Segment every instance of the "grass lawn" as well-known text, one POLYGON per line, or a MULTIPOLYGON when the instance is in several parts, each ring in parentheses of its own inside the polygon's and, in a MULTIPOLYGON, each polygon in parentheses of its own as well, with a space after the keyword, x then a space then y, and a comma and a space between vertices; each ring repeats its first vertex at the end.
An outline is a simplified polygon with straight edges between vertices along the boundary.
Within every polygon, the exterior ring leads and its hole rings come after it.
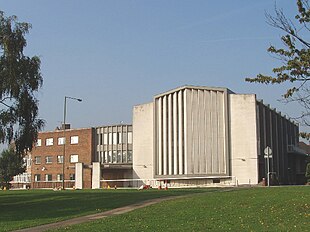
POLYGON ((231 191, 220 191, 173 200, 150 206, 146 208, 136 210, 122 215, 118 215, 99 220, 70 227, 58 231, 132 231, 234 231, 296 231, 300 232, 310 231, 310 187, 303 186, 297 187, 289 187, 258 188, 242 189, 238 189, 231 191))
POLYGON ((131 204, 154 198, 169 196, 174 196, 192 193, 210 191, 216 191, 216 189, 196 189, 159 191, 157 190, 148 191, 126 190, 116 190, 85 190, 73 191, 69 190, 65 191, 39 190, 0 191, 0 231, 7 231, 39 225, 63 220, 79 216, 96 213, 131 204))

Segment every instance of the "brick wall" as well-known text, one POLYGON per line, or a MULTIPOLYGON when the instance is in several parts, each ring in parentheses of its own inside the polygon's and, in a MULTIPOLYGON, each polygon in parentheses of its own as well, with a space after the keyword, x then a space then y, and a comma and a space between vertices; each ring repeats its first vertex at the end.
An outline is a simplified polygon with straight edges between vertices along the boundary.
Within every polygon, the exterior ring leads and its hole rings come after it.
MULTIPOLYGON (((49 188, 62 186, 62 181, 57 181, 57 175, 62 173, 63 167, 62 163, 57 162, 57 156, 62 156, 64 151, 64 145, 58 143, 59 138, 63 138, 64 134, 62 130, 57 130, 49 132, 40 132, 38 135, 38 142, 41 142, 40 146, 35 145, 31 153, 32 160, 31 171, 31 186, 34 188, 49 188), (45 175, 47 174, 52 175, 52 181, 45 182, 45 175), (53 139, 53 145, 46 146, 46 139, 53 139), (41 181, 35 183, 35 175, 37 174, 41 175, 41 181), (41 157, 41 164, 35 164, 36 157, 41 157), (46 163, 46 157, 51 156, 51 163, 46 163)), ((95 134, 94 128, 88 128, 84 129, 68 129, 65 133, 66 140, 65 151, 65 167, 64 178, 66 183, 66 187, 71 187, 74 185, 74 181, 69 181, 70 174, 75 175, 75 163, 70 160, 71 155, 78 155, 78 162, 83 163, 85 167, 83 170, 84 182, 83 184, 85 188, 91 188, 91 170, 89 167, 94 159, 94 132, 95 134), (71 138, 75 136, 79 138, 77 144, 72 144, 71 138)))

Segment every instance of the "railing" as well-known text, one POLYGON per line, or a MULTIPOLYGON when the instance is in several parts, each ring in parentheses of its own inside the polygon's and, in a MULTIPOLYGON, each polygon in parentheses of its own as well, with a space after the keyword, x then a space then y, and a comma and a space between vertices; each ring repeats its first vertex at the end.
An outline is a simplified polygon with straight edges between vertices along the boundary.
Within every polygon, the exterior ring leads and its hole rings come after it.
POLYGON ((151 179, 128 179, 100 180, 100 188, 139 188, 143 186, 149 186, 153 188, 163 188, 167 187, 178 188, 203 186, 207 187, 216 186, 238 186, 238 180, 233 176, 225 176, 223 177, 187 177, 173 178, 151 179))
MULTIPOLYGON (((62 188, 62 181, 36 181, 38 182, 33 182, 31 187, 34 188, 40 188, 45 189, 43 188, 51 189, 55 189, 62 188)), ((75 181, 73 180, 65 180, 64 184, 65 184, 64 188, 74 188, 75 184, 75 181)))

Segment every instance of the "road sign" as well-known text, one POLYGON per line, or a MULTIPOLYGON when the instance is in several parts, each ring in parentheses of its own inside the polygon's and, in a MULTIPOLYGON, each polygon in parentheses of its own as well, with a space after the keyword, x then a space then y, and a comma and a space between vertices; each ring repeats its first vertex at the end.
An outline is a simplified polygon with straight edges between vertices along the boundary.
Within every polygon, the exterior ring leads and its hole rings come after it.
MULTIPOLYGON (((267 156, 270 156, 272 154, 272 150, 268 145, 264 150, 264 154, 267 156)), ((266 158, 268 157, 264 157, 266 158)))

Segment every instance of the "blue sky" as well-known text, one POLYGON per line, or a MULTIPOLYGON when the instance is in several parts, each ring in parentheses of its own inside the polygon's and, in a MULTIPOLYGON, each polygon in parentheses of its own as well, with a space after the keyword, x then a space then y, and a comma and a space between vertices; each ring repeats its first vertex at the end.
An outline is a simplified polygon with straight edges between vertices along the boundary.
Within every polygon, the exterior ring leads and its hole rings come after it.
MULTIPOLYGON (((279 63, 266 50, 270 44, 281 46, 280 38, 282 32, 266 24, 265 11, 273 13, 275 1, 269 0, 227 0, 219 1, 205 0, 201 1, 177 0, 113 0, 109 1, 103 0, 82 1, 78 0, 52 1, 42 0, 8 1, 0 0, 0 9, 8 15, 17 15, 19 20, 31 23, 33 27, 27 38, 28 45, 25 53, 30 56, 37 55, 41 58, 42 64, 41 69, 45 84, 38 94, 40 102, 40 117, 46 120, 45 130, 51 130, 60 125, 63 118, 63 106, 64 96, 78 97, 84 99, 81 103, 73 101, 68 102, 67 120, 74 128, 116 124, 120 122, 132 123, 132 106, 152 101, 153 95, 184 85, 196 85, 226 87, 237 93, 256 93, 258 97, 279 110, 292 116, 300 109, 293 105, 284 105, 277 101, 284 92, 286 86, 268 86, 246 83, 243 78, 254 76, 259 73, 271 74, 271 69, 279 63)), ((284 1, 277 1, 278 6, 288 15, 293 17, 296 11, 295 1, 284 1)))

